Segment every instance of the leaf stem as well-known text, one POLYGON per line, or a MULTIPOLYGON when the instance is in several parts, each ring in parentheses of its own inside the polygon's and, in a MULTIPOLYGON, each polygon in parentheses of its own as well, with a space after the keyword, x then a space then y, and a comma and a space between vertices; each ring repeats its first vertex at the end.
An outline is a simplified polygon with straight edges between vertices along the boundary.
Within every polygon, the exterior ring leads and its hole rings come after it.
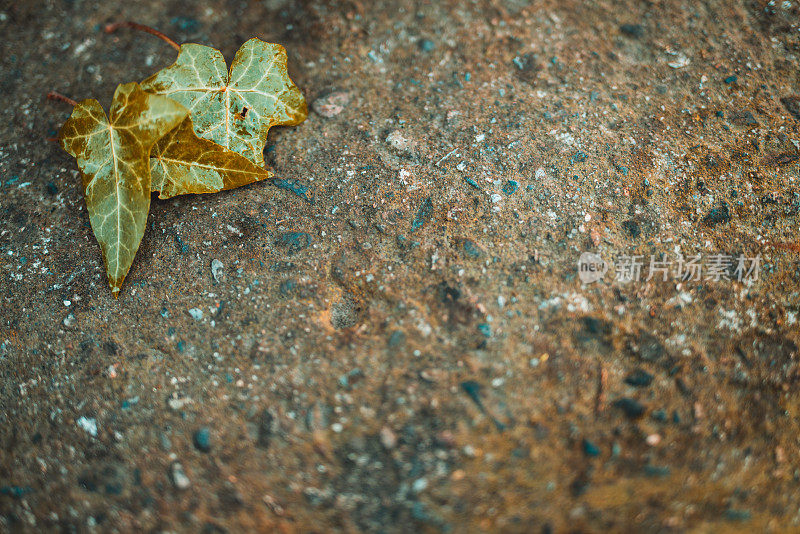
POLYGON ((109 34, 113 33, 118 29, 124 27, 131 28, 151 34, 159 38, 171 46, 178 51, 180 50, 180 45, 163 33, 151 27, 130 21, 126 21, 122 22, 105 25, 104 32, 109 34))
POLYGON ((69 104, 74 107, 78 105, 78 102, 66 96, 54 91, 51 91, 47 93, 46 97, 50 100, 62 102, 69 104))

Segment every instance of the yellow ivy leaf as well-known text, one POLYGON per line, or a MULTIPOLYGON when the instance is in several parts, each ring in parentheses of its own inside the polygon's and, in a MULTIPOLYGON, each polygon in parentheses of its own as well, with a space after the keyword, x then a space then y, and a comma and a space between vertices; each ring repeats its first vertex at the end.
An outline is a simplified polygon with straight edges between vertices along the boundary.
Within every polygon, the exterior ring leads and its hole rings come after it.
POLYGON ((229 72, 221 52, 213 48, 197 44, 181 44, 178 56, 174 64, 158 72, 142 82, 142 88, 147 91, 172 98, 189 108, 195 131, 199 137, 212 141, 246 157, 258 166, 263 166, 263 152, 269 128, 276 125, 297 125, 307 118, 307 105, 301 92, 288 76, 286 51, 281 45, 268 43, 254 38, 243 44, 235 56, 229 72))
POLYGON ((272 177, 272 172, 256 165, 246 158, 213 142, 196 137, 191 120, 187 118, 177 127, 155 144, 150 155, 151 187, 153 192, 160 192, 159 198, 164 199, 183 194, 212 193, 245 185, 272 177))
POLYGON ((75 158, 83 178, 84 193, 92 228, 101 248, 112 293, 117 297, 143 236, 150 204, 151 184, 149 165, 149 153, 154 143, 187 118, 188 110, 175 100, 143 92, 137 82, 117 86, 108 117, 97 100, 90 99, 80 102, 61 129, 59 135, 62 147, 75 158))

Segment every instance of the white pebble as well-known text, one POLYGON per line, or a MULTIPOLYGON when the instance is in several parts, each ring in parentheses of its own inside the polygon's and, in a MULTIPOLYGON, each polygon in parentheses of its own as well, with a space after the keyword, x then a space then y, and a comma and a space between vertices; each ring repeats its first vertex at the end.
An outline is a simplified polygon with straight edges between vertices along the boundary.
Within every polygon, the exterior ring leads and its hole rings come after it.
POLYGON ((220 278, 221 272, 224 268, 224 264, 218 259, 213 259, 211 263, 211 269, 213 277, 216 282, 220 282, 220 278))
POLYGON ((184 490, 190 487, 191 483, 182 466, 179 462, 174 462, 171 467, 171 475, 172 481, 176 488, 180 490, 184 490))
POLYGON ((423 491, 427 488, 428 484, 428 482, 426 478, 420 478, 416 480, 415 480, 412 486, 412 490, 416 493, 422 492, 423 491))
POLYGON ((82 415, 76 422, 78 426, 88 433, 93 437, 96 437, 98 433, 97 421, 93 418, 89 418, 82 415))
POLYGON ((413 146, 413 142, 408 139, 398 130, 394 130, 387 136, 386 141, 390 146, 399 151, 407 152, 411 150, 413 146))

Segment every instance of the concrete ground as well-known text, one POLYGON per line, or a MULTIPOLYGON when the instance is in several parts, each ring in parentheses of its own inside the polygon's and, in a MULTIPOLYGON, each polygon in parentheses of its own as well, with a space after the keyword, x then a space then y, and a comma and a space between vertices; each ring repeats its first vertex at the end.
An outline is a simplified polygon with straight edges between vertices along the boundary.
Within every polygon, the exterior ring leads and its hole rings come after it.
POLYGON ((800 6, 797 0, 617 1, 612 0, 319 2, 210 0, 206 2, 54 0, 0 3, 0 141, 0 529, 7 531, 385 532, 787 531, 800 525, 800 404, 797 391, 800 297, 798 150, 800 115, 800 6), (286 45, 292 76, 315 109, 303 125, 271 131, 266 156, 282 187, 263 183, 216 194, 153 202, 145 237, 118 301, 112 297, 87 217, 76 164, 51 138, 69 114, 69 107, 43 99, 48 90, 108 103, 117 84, 141 80, 174 60, 174 50, 152 36, 128 30, 106 35, 102 26, 123 19, 155 26, 178 41, 213 45, 230 60, 240 44, 253 36, 286 45))

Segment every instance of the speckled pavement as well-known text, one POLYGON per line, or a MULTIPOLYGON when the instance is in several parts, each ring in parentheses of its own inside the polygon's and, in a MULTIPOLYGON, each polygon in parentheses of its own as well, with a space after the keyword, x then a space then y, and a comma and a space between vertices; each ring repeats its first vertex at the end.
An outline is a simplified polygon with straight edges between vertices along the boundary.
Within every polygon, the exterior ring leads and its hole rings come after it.
POLYGON ((800 528, 798 349, 800 342, 800 165, 800 4, 796 1, 660 1, 293 2, 284 0, 184 2, 0 1, 0 299, 0 530, 11 532, 427 532, 788 531, 800 528), (216 46, 228 58, 251 36, 286 46, 291 74, 313 110, 301 126, 271 130, 265 158, 278 179, 216 194, 153 201, 147 231, 118 300, 108 290, 98 245, 91 232, 75 163, 52 139, 70 108, 43 98, 51 90, 108 104, 117 84, 143 79, 174 60, 174 50, 151 35, 125 30, 105 35, 104 24, 129 19, 158 28, 176 40, 216 46))

